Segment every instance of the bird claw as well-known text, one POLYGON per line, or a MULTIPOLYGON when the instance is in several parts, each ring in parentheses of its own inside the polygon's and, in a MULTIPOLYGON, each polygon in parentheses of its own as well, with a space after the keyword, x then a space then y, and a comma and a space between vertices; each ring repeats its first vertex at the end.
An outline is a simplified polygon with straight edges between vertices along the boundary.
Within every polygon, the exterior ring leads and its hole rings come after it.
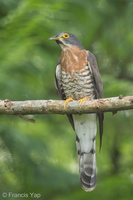
POLYGON ((81 106, 82 102, 88 100, 88 99, 89 98, 85 97, 79 100, 78 101, 81 106))
POLYGON ((66 108, 67 103, 71 101, 72 101, 74 100, 70 97, 71 98, 66 99, 64 103, 64 108, 66 108))

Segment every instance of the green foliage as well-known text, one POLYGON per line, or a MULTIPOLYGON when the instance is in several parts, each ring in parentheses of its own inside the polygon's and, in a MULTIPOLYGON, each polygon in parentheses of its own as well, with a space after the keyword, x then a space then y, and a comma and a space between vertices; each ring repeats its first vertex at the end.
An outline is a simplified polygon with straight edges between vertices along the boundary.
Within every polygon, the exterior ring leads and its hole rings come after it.
MULTIPOLYGON (((48 41, 48 38, 62 31, 69 31, 74 33, 82 42, 84 47, 92 51, 97 58, 104 86, 104 96, 109 97, 123 95, 133 95, 133 89, 132 85, 133 79, 133 23, 132 19, 133 13, 133 4, 131 0, 97 0, 93 1, 89 0, 63 0, 40 0, 36 1, 32 0, 0 0, 0 83, 1 99, 19 100, 38 99, 55 99, 59 98, 54 85, 54 73, 56 64, 60 54, 60 50, 55 43, 48 41)), ((100 155, 97 154, 98 180, 96 189, 90 193, 86 193, 80 188, 77 157, 75 149, 75 135, 67 120, 64 116, 56 115, 30 116, 36 119, 36 124, 25 121, 15 116, 0 116, 0 169, 1 173, 0 182, 0 196, 3 192, 22 193, 28 193, 32 192, 41 194, 40 200, 46 199, 59 200, 72 199, 83 200, 89 198, 92 200, 97 198, 110 200, 115 199, 131 199, 133 195, 133 161, 132 156, 133 152, 133 148, 132 144, 133 138, 132 132, 133 128, 132 118, 133 116, 132 111, 122 111, 113 116, 110 113, 105 115, 105 123, 103 145, 100 155)), ((15 198, 7 196, 10 200, 15 198)))

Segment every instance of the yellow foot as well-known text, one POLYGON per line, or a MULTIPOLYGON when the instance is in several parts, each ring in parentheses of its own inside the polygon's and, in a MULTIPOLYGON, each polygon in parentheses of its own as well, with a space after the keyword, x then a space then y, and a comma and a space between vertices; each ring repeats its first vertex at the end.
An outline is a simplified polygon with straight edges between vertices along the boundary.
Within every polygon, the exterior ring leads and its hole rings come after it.
POLYGON ((79 104, 82 104, 82 102, 88 100, 88 99, 89 98, 85 97, 83 98, 79 100, 78 99, 79 104))
POLYGON ((66 106, 69 101, 73 101, 74 100, 70 97, 71 98, 66 99, 64 103, 64 108, 66 108, 66 106))

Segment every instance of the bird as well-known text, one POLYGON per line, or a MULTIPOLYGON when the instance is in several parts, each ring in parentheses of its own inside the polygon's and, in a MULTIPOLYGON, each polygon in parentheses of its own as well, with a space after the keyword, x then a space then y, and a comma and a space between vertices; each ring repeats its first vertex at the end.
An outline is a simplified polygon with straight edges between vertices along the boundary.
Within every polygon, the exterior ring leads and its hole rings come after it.
MULTIPOLYGON (((61 48, 61 55, 58 61, 55 72, 55 79, 56 87, 58 91, 60 98, 66 102, 65 105, 70 101, 74 100, 78 100, 80 104, 86 100, 92 101, 90 100, 98 99, 103 97, 103 87, 100 74, 95 56, 88 50, 85 49, 74 34, 67 32, 62 32, 48 39, 50 40, 55 40, 61 48)), ((99 119, 100 146, 100 150, 102 145, 103 125, 104 118, 103 113, 92 113, 90 114, 77 114, 67 115, 70 122, 76 134, 76 147, 78 156, 79 166, 79 172, 80 176, 81 186, 84 191, 91 191, 95 189, 96 185, 96 143, 97 123, 97 119, 99 119)))

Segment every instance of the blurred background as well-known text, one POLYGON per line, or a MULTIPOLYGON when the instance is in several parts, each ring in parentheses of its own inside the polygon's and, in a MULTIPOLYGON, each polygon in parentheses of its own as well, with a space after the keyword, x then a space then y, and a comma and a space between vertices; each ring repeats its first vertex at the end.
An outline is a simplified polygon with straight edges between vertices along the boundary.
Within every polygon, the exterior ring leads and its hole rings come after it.
MULTIPOLYGON (((55 42, 48 41, 48 38, 55 35, 60 32, 67 31, 74 33, 82 43, 85 48, 90 50, 96 56, 104 87, 104 97, 112 97, 122 95, 133 95, 133 0, 127 0, 58 0, 0 0, 0 99, 25 100, 59 99, 57 92, 54 85, 54 78, 55 68, 61 51, 55 42)), ((3 192, 22 193, 41 193, 40 200, 77 200, 96 199, 109 200, 116 199, 118 200, 133 199, 133 111, 122 111, 113 116, 111 112, 105 114, 103 145, 100 155, 98 152, 99 140, 99 135, 97 135, 97 167, 98 177, 96 189, 90 193, 86 193, 81 189, 78 172, 78 163, 75 145, 75 135, 65 115, 42 115, 28 116, 36 120, 35 124, 23 120, 15 116, 0 115, 0 200, 3 192)), ((15 199, 8 195, 6 199, 15 199)))

